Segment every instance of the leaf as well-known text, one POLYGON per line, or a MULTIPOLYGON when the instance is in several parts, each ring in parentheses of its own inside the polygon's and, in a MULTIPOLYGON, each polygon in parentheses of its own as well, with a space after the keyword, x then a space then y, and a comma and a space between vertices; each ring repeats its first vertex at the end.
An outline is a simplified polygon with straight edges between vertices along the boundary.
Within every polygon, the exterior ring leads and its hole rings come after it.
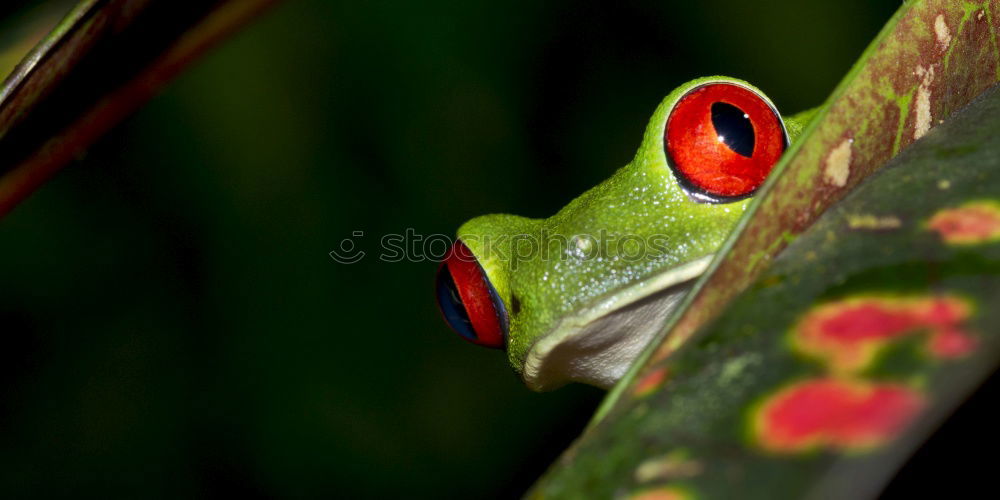
POLYGON ((824 498, 873 497, 893 475, 895 470, 976 387, 997 368, 1000 359, 999 312, 993 305, 1000 302, 1000 143, 1000 87, 995 87, 976 102, 914 144, 797 238, 762 276, 698 336, 628 389, 610 415, 590 429, 536 486, 533 495, 549 497, 609 497, 614 494, 671 488, 691 497, 794 498, 810 494, 824 498))
POLYGON ((589 428, 532 490, 533 496, 602 496, 640 494, 686 497, 797 497, 810 493, 837 498, 875 495, 897 467, 983 378, 995 369, 1000 346, 987 335, 995 321, 987 304, 997 301, 998 250, 992 234, 1000 145, 993 139, 1000 130, 1000 100, 994 92, 952 120, 950 115, 1000 80, 998 33, 992 22, 1000 12, 1000 2, 962 3, 927 0, 904 4, 826 103, 751 206, 711 272, 687 299, 685 311, 609 396, 589 428), (865 184, 830 213, 822 215, 894 155, 918 138, 923 138, 891 163, 896 165, 865 184), (820 326, 836 325, 861 339, 848 342, 820 326), (897 327, 857 333, 857 321, 897 327), (949 231, 983 241, 963 244, 961 236, 943 237, 949 231), (790 245, 769 269, 773 257, 790 245))
POLYGON ((6 213, 59 169, 145 101, 199 55, 271 5, 276 0, 226 0, 210 2, 170 2, 162 0, 83 0, 24 59, 6 80, 0 93, 0 216, 6 213))

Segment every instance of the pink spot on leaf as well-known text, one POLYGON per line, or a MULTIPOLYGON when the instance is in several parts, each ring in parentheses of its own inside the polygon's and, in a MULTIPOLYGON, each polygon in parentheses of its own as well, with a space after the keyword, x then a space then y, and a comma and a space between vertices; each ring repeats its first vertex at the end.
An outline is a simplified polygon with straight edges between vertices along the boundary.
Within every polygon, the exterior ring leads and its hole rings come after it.
POLYGON ((1000 239, 1000 204, 992 201, 973 201, 956 208, 939 210, 928 222, 928 227, 932 230, 938 232, 944 243, 962 245, 982 243, 1000 239))
POLYGON ((830 378, 804 381, 779 390, 764 401, 755 414, 755 436, 762 447, 770 451, 783 453, 807 451, 819 447, 849 450, 872 448, 885 443, 905 429, 925 403, 920 393, 906 386, 897 384, 881 384, 830 378))
POLYGON ((928 350, 935 356, 941 358, 957 358, 965 355, 972 351, 976 346, 976 340, 958 329, 948 328, 936 334, 931 337, 928 346, 928 350))
POLYGON ((951 296, 895 297, 868 296, 852 298, 825 304, 812 309, 798 324, 793 333, 793 342, 799 351, 823 360, 834 373, 853 373, 867 368, 880 350, 893 341, 920 332, 930 332, 924 349, 935 358, 954 358, 969 354, 976 346, 976 340, 961 328, 961 324, 970 315, 970 308, 965 301, 951 296))

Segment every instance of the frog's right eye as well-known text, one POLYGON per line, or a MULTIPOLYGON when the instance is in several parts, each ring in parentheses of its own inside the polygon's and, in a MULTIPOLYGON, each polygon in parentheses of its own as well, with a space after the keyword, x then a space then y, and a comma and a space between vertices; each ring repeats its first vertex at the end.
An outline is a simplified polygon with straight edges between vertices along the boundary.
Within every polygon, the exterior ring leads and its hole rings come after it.
POLYGON ((751 195, 764 181, 788 145, 788 138, 781 118, 771 103, 763 95, 745 86, 727 82, 713 82, 694 87, 679 99, 671 111, 666 124, 664 143, 668 163, 682 185, 692 198, 704 202, 721 203, 739 200, 751 195))
POLYGON ((493 348, 503 348, 508 328, 507 312, 502 301, 469 248, 460 240, 456 240, 441 263, 437 274, 436 293, 439 307, 446 321, 452 329, 465 339, 475 344, 493 348))

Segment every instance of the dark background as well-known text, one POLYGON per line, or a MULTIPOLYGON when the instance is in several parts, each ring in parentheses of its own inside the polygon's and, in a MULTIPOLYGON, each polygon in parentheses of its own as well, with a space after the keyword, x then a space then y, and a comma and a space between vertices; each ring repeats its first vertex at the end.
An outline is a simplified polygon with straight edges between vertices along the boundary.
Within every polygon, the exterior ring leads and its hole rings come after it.
POLYGON ((522 493, 583 427, 603 393, 580 385, 538 395, 523 387, 501 353, 468 345, 447 329, 433 304, 434 262, 380 262, 379 238, 386 233, 448 234, 471 216, 497 211, 545 217, 631 159, 652 110, 673 87, 695 77, 722 73, 752 81, 788 113, 821 103, 899 4, 899 0, 640 2, 545 1, 477 2, 345 2, 296 0, 284 4, 211 53, 0 223, 0 489, 8 496, 210 496, 225 492, 255 497, 374 496, 511 497, 522 493), (365 232, 356 244, 369 255, 356 265, 337 264, 327 255, 355 231, 365 232))

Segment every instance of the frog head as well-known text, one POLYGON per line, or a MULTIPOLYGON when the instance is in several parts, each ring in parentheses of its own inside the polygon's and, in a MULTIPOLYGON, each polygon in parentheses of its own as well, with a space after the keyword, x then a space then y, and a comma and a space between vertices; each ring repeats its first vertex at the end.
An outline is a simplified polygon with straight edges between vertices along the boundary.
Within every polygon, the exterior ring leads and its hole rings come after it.
POLYGON ((463 338, 479 345, 506 350, 510 364, 532 390, 549 390, 574 381, 606 388, 614 384, 666 322, 695 281, 706 269, 754 195, 802 125, 787 126, 771 101, 762 92, 744 81, 721 76, 691 80, 670 93, 654 111, 634 159, 606 180, 578 197, 547 219, 531 219, 502 213, 472 218, 459 228, 456 240, 438 270, 437 298, 446 320, 463 338))

